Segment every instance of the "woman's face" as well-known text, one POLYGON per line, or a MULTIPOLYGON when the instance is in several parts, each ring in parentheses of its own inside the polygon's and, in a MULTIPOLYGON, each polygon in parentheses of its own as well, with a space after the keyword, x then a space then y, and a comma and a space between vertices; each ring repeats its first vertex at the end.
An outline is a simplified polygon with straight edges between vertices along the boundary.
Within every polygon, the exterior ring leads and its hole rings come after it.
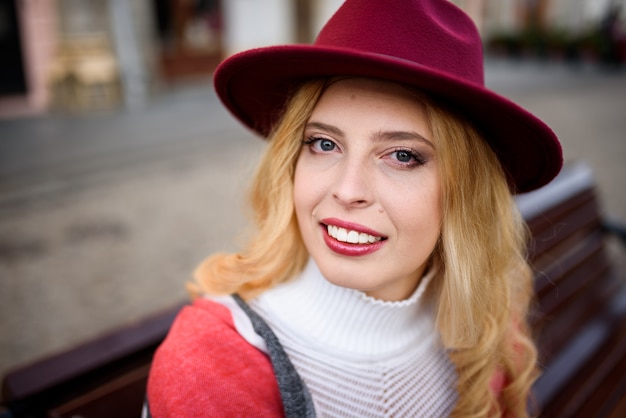
POLYGON ((322 95, 305 127, 302 149, 296 165, 294 191, 295 210, 304 243, 325 277, 334 284, 363 291, 375 298, 391 301, 408 298, 417 286, 440 234, 441 214, 440 180, 435 142, 428 127, 424 107, 409 91, 397 84, 369 79, 344 79, 331 84, 322 95))

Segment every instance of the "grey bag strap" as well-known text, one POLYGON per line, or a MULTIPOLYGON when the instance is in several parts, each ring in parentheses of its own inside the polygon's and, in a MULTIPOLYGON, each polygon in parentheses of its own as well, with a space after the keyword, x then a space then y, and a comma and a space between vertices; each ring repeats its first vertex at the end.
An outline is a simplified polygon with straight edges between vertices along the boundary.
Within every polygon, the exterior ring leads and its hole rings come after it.
POLYGON ((274 370, 283 404, 285 414, 287 418, 313 418, 316 416, 312 399, 308 390, 292 364, 276 336, 264 320, 255 312, 236 293, 232 297, 250 319, 255 332, 265 340, 268 349, 268 353, 274 370))

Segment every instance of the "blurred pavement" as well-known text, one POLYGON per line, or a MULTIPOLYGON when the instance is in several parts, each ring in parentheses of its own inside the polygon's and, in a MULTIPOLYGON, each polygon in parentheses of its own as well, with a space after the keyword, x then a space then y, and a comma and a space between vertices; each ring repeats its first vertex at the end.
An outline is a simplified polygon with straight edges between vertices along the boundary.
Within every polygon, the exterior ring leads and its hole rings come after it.
MULTIPOLYGON (((159 96, 142 109, 76 116, 55 114, 35 118, 0 121, 0 375, 13 366, 61 350, 176 303, 185 298, 184 284, 197 264, 209 253, 235 250, 246 228, 243 195, 263 144, 231 118, 213 94, 210 82, 179 87, 159 96)), ((593 67, 573 68, 552 64, 503 61, 488 61, 486 84, 542 118, 553 128, 563 143, 566 161, 583 160, 590 163, 597 177, 606 213, 626 221, 626 71, 603 71, 593 67)))

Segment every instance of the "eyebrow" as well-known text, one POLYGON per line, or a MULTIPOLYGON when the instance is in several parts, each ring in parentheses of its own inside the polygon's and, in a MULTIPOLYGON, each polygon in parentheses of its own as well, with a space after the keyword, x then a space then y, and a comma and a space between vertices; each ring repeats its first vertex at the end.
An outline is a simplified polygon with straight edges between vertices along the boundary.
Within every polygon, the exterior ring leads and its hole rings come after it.
MULTIPOLYGON (((409 131, 379 131, 374 136, 374 140, 398 141, 401 140, 417 140, 426 144, 435 150, 434 144, 417 132, 409 131)), ((327 133, 342 137, 346 136, 343 131, 337 127, 320 122, 313 121, 307 123, 306 128, 309 129, 319 129, 327 132, 327 133)))
POLYGON ((341 137, 345 136, 344 132, 338 128, 334 126, 318 122, 312 121, 314 122, 308 122, 304 128, 309 129, 313 128, 322 130, 327 132, 341 137))
POLYGON ((375 135, 375 139, 386 140, 417 140, 424 143, 434 149, 435 149, 434 144, 429 140, 424 137, 420 134, 416 132, 410 131, 380 131, 375 135))

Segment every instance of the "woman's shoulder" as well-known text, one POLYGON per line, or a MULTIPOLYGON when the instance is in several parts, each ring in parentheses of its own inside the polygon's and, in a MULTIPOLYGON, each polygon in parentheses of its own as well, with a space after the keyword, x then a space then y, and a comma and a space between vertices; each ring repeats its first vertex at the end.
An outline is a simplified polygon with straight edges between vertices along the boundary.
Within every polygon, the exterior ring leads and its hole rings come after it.
POLYGON ((175 320, 168 335, 155 354, 148 382, 148 399, 152 416, 194 416, 200 410, 205 414, 209 411, 220 412, 229 411, 246 416, 246 410, 255 413, 266 411, 265 416, 282 416, 282 404, 271 364, 267 356, 249 343, 238 333, 230 310, 222 304, 207 299, 199 298, 192 304, 182 309, 175 320))
POLYGON ((232 332, 236 333, 232 316, 228 308, 221 304, 206 298, 197 298, 193 303, 182 308, 175 319, 165 340, 163 346, 176 345, 180 343, 199 342, 205 342, 206 339, 212 339, 226 337, 233 337, 232 332))

